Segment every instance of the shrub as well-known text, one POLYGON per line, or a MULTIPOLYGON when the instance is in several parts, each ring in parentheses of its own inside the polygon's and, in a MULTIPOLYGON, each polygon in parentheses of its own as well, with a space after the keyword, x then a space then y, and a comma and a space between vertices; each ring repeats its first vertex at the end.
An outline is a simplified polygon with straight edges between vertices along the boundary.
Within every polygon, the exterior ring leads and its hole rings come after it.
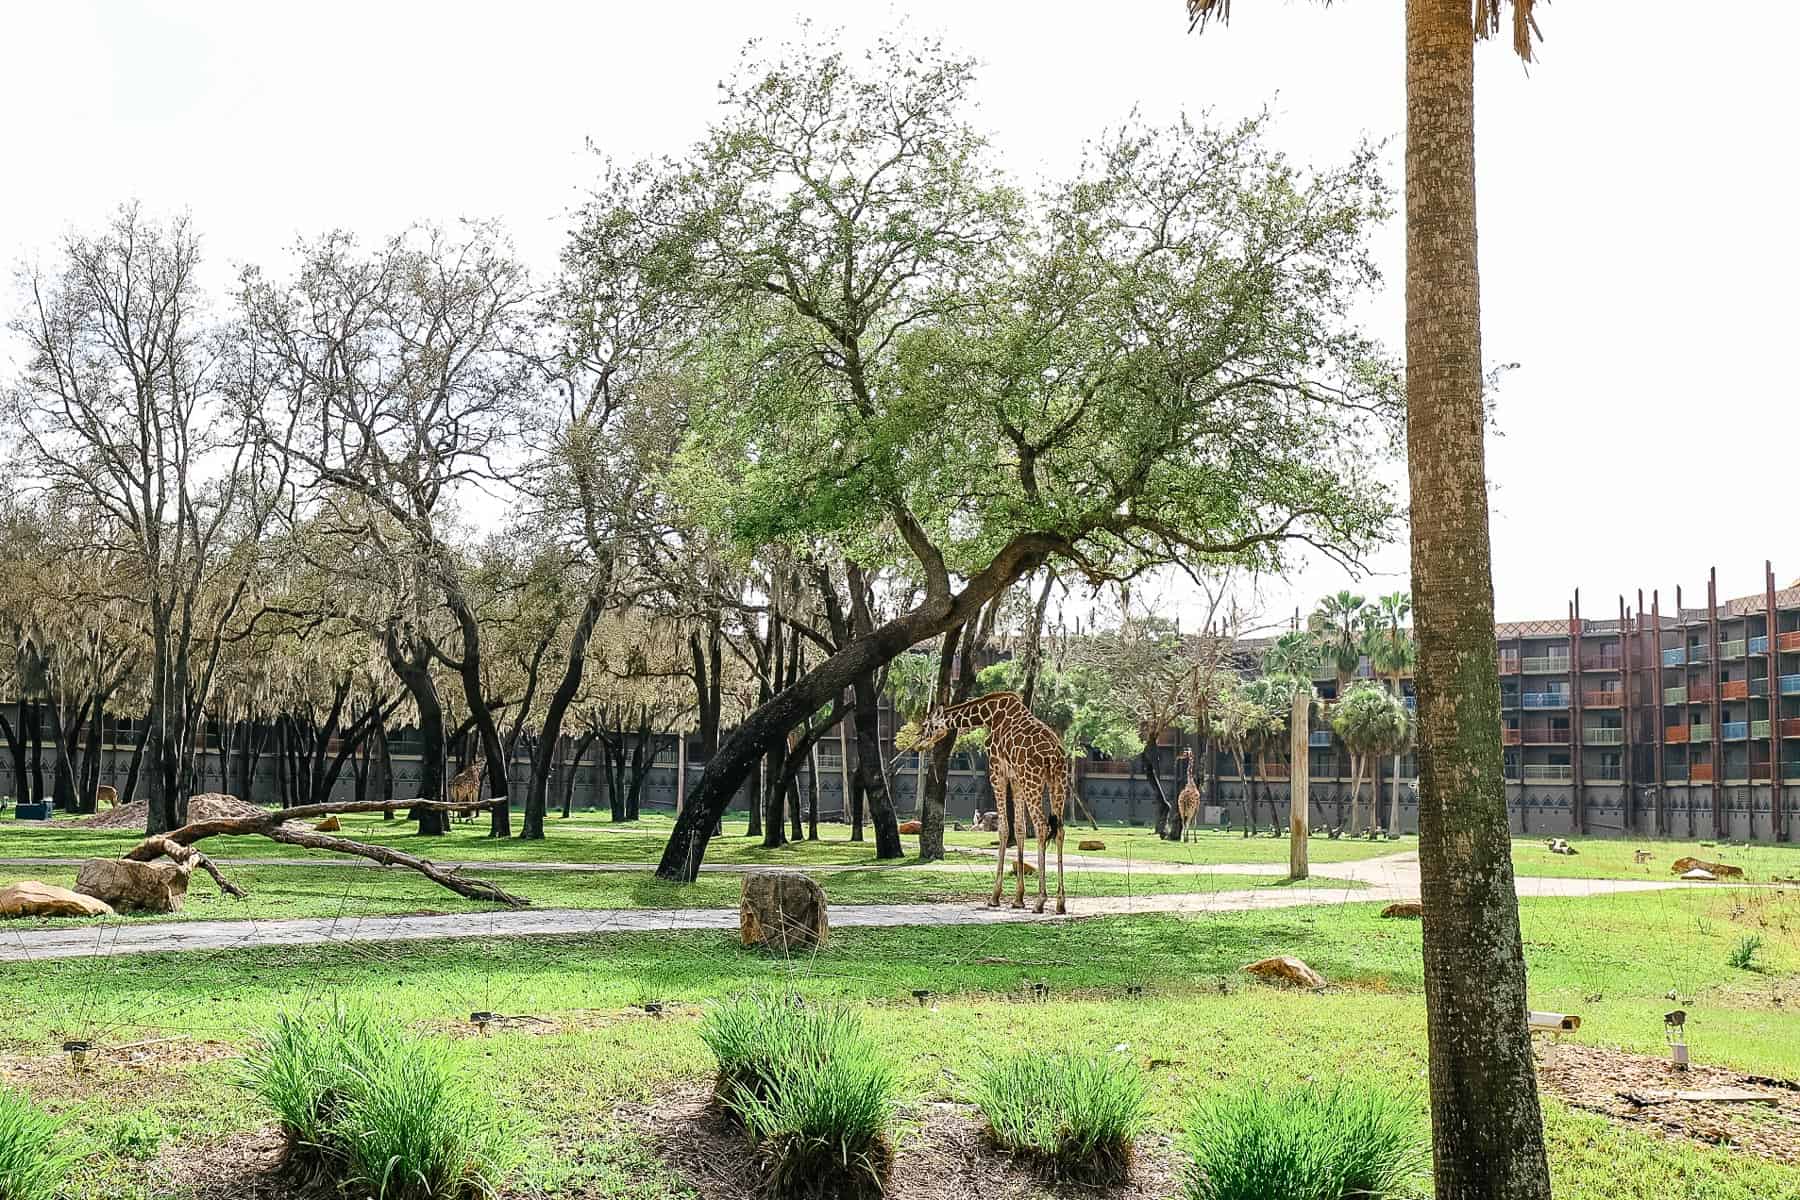
POLYGON ((377 1200, 466 1200, 493 1195, 509 1163, 504 1133, 489 1102, 455 1072, 442 1043, 416 1038, 373 1013, 335 1008, 321 1020, 284 1013, 249 1054, 242 1082, 272 1109, 288 1143, 287 1169, 308 1179, 352 1183, 377 1200))
POLYGON ((374 1063, 352 1096, 335 1129, 351 1167, 351 1180, 379 1200, 456 1200, 494 1195, 510 1163, 505 1132, 485 1098, 452 1069, 441 1043, 417 1042, 374 1063))
POLYGON ((1189 1200, 1375 1200, 1393 1195, 1429 1161, 1427 1132, 1413 1100, 1374 1086, 1340 1083, 1330 1087, 1254 1087, 1202 1100, 1189 1121, 1187 1142, 1194 1161, 1185 1188, 1189 1200))
POLYGON ((1763 939, 1757 935, 1747 935, 1735 943, 1728 955, 1728 965, 1743 970, 1756 970, 1755 956, 1763 945, 1763 939))
POLYGON ((994 1065, 979 1081, 977 1100, 995 1142, 1009 1151, 1037 1160, 1041 1168, 1056 1177, 1091 1184, 1119 1182, 1129 1174, 1133 1141, 1143 1122, 1144 1082, 1134 1064, 1115 1058, 1073 1055, 1019 1056, 994 1065))
POLYGON ((28 1097, 11 1091, 0 1091, 0 1196, 7 1200, 56 1200, 73 1159, 59 1145, 60 1123, 35 1105, 28 1097))
POLYGON ((713 1010, 703 1025, 700 1036, 719 1061, 715 1097, 742 1122, 767 1165, 771 1194, 785 1198, 880 1196, 891 1159, 886 1133, 893 1117, 898 1089, 897 1078, 853 1011, 840 1006, 804 1006, 792 998, 773 993, 752 993, 713 1010))

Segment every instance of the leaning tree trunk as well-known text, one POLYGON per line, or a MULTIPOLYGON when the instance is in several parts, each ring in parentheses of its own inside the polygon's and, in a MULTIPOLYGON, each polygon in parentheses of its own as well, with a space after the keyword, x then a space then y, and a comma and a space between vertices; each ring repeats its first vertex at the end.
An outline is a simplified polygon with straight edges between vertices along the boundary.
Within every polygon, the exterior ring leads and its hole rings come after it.
POLYGON ((1486 479, 1475 194, 1473 28, 1469 0, 1408 0, 1406 11, 1407 86, 1406 195, 1406 341, 1412 583, 1418 647, 1422 935, 1433 1125, 1435 1193, 1439 1200, 1548 1200, 1550 1186, 1527 1020, 1526 980, 1505 802, 1486 479))

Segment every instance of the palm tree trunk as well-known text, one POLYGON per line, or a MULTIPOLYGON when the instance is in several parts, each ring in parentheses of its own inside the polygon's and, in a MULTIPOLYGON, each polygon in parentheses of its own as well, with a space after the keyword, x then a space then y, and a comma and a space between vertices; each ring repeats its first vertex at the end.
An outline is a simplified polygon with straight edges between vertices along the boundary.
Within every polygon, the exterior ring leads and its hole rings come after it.
POLYGON ((1475 196, 1473 26, 1469 0, 1408 0, 1406 11, 1407 90, 1406 187, 1406 340, 1412 579, 1418 647, 1422 934, 1433 1124, 1435 1193, 1439 1200, 1548 1200, 1550 1187, 1527 1022, 1526 979, 1505 807, 1486 480, 1475 196))

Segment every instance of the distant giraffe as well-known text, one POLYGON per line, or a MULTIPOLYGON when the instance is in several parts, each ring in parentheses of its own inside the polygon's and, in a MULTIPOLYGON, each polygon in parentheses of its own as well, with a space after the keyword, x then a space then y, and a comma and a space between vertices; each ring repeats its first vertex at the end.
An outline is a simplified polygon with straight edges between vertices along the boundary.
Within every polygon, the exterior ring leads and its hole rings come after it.
POLYGON ((1184 749, 1178 757, 1178 772, 1182 763, 1187 766, 1187 779, 1178 796, 1177 804, 1182 823, 1184 842, 1190 839, 1198 840, 1196 821, 1201 802, 1201 794, 1195 783, 1194 756, 1192 749, 1184 749))
POLYGON ((1024 839, 1028 824, 1037 837, 1039 894, 1034 911, 1043 913, 1047 898, 1045 859, 1048 838, 1056 838, 1058 878, 1056 913, 1066 913, 1063 861, 1065 831, 1064 814, 1070 790, 1070 763, 1059 736, 1036 717, 1016 693, 1000 692, 935 710, 921 722, 918 744, 921 751, 958 731, 984 727, 988 730, 989 775, 999 814, 1000 843, 991 907, 999 907, 1009 843, 1018 845, 1013 908, 1024 908, 1024 839), (1005 799, 1010 791, 1014 807, 1008 820, 1005 799), (1043 803, 1046 791, 1050 797, 1048 814, 1043 803))
MULTIPOLYGON (((485 759, 478 759, 456 774, 449 783, 448 795, 451 803, 458 804, 473 803, 481 799, 482 780, 485 767, 485 759)), ((453 814, 459 819, 469 821, 474 819, 473 811, 453 814)))

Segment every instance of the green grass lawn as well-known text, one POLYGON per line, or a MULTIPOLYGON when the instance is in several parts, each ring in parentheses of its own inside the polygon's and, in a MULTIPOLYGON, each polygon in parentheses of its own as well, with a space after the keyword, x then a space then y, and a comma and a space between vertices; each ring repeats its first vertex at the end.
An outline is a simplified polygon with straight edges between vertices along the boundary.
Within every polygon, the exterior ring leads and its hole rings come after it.
MULTIPOLYGON (((1210 1090, 1299 1077, 1369 1076, 1421 1096, 1425 1052, 1417 923, 1380 920, 1373 904, 1343 907, 1014 926, 841 930, 820 954, 781 961, 741 950, 727 935, 679 934, 308 947, 0 965, 0 1000, 11 1018, 0 1037, 1 1065, 49 1105, 69 1115, 91 1152, 78 1196, 181 1200, 144 1158, 146 1141, 176 1155, 257 1125, 264 1119, 234 1087, 231 1061, 105 1065, 80 1078, 57 1065, 60 1040, 87 1036, 107 1046, 173 1035, 217 1039, 226 1053, 279 1012, 344 998, 379 1005, 400 1021, 454 1034, 468 1070, 500 1098, 532 1149, 507 1198, 649 1200, 683 1194, 613 1114, 614 1106, 706 1072, 695 1016, 707 1002, 764 984, 861 1004, 903 1074, 909 1103, 968 1099, 978 1067, 1012 1048, 1062 1047, 1129 1054, 1148 1068, 1154 1128, 1172 1132, 1195 1097, 1210 1090), (1327 994, 1296 994, 1244 982, 1241 964, 1274 952, 1297 953, 1333 980, 1327 994), (482 1040, 468 1035, 472 1009, 543 1018, 482 1040), (677 1007, 655 1020, 628 1009, 652 998, 677 1007), (1052 1001, 1030 1004, 1026 987, 1047 982, 1052 1001), (936 992, 932 1008, 914 1006, 913 988, 936 992)), ((1794 1079, 1800 1071, 1800 892, 1771 890, 1662 892, 1589 899, 1528 899, 1521 904, 1533 1006, 1582 1013, 1579 1041, 1661 1055, 1668 990, 1690 1011, 1689 1038, 1696 1060, 1794 1079), (1765 939, 1754 970, 1729 966, 1730 948, 1746 935, 1765 939)), ((1561 1200, 1756 1200, 1800 1196, 1800 1171, 1717 1148, 1657 1139, 1547 1100, 1545 1121, 1561 1200)))

